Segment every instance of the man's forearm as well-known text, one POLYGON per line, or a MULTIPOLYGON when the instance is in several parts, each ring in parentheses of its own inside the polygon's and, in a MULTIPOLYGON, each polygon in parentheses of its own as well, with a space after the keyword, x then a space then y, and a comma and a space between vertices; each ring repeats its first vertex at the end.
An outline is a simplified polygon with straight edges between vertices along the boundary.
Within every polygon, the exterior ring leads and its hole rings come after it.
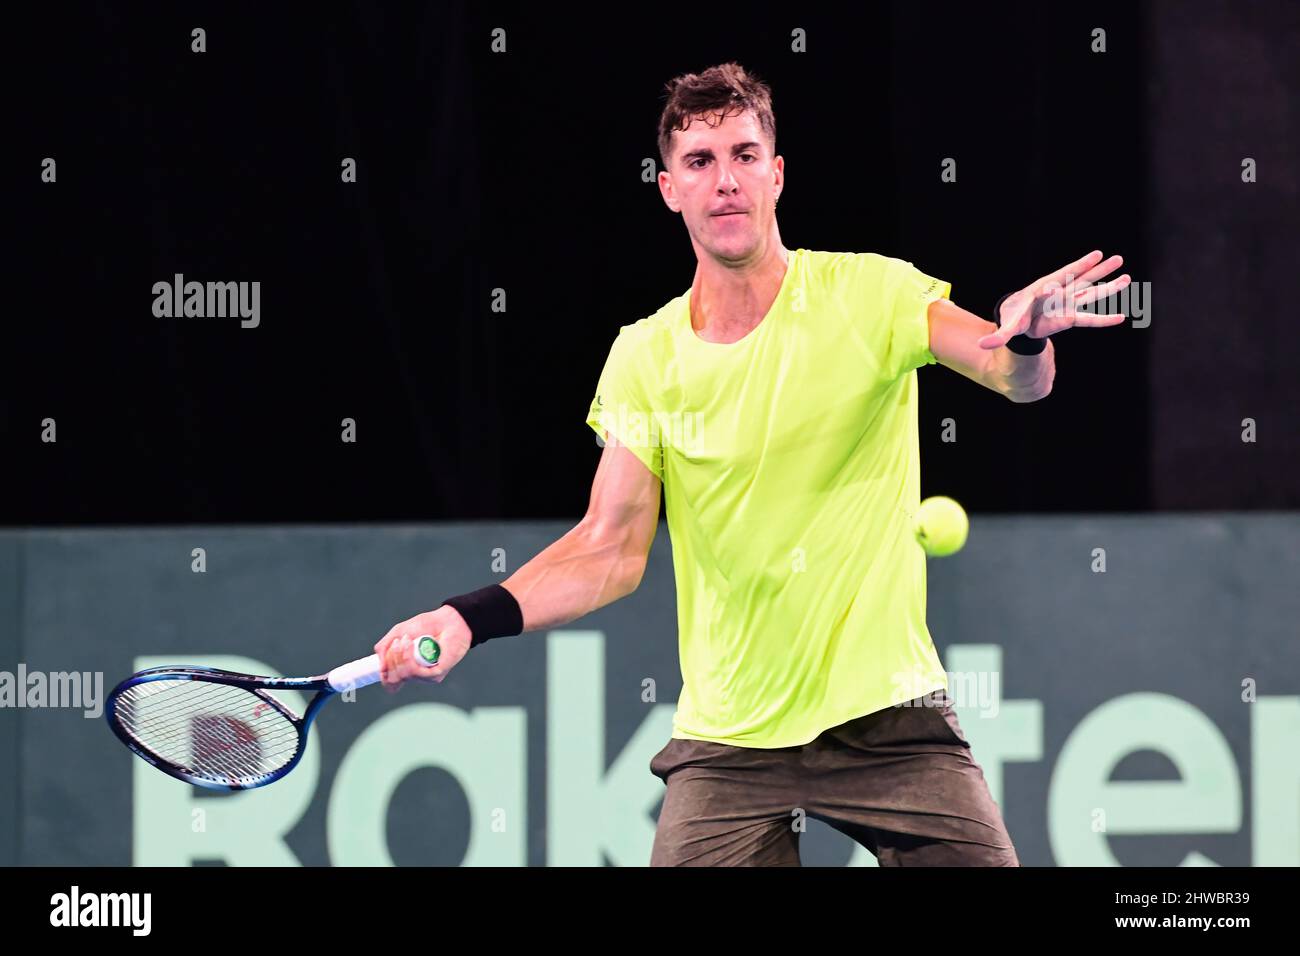
POLYGON ((535 556, 502 584, 517 600, 523 613, 524 631, 539 630, 559 626, 579 618, 634 591, 639 584, 645 565, 645 557, 630 551, 626 541, 610 535, 604 535, 584 521, 535 556))
POLYGON ((998 326, 960 307, 945 298, 931 302, 927 312, 930 348, 939 362, 945 366, 1015 402, 1030 402, 1040 399, 1050 392, 1054 374, 1054 348, 1049 338, 1043 351, 1033 356, 1019 355, 1004 345, 994 348, 981 347, 980 342, 998 331, 998 326))
POLYGON ((1037 401, 1050 393, 1054 379, 1055 371, 1053 344, 1049 338, 1043 351, 1035 355, 1021 355, 1004 346, 993 350, 990 365, 990 374, 996 382, 996 389, 1013 402, 1022 403, 1037 401))

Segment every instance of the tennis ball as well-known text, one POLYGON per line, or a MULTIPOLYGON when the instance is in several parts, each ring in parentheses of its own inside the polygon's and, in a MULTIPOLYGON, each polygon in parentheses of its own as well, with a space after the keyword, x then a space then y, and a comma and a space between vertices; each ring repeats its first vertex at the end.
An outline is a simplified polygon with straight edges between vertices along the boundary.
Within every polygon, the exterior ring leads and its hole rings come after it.
POLYGON ((922 500, 917 513, 916 530, 917 538, 927 555, 937 557, 949 556, 960 550, 966 541, 969 528, 968 517, 960 504, 950 497, 936 496, 922 500))

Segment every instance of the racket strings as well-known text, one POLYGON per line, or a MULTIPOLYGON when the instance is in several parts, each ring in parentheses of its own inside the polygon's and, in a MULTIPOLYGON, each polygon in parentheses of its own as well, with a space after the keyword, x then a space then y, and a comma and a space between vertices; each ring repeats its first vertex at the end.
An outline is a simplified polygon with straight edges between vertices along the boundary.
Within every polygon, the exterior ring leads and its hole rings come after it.
POLYGON ((149 717, 141 718, 142 710, 127 710, 121 722, 140 743, 164 759, 195 772, 213 772, 223 775, 255 775, 272 771, 291 759, 297 748, 297 728, 255 695, 232 688, 236 693, 205 693, 200 701, 162 711, 154 706, 149 717))
POLYGON ((207 777, 219 782, 244 782, 274 773, 291 761, 299 749, 299 732, 296 724, 261 696, 244 688, 207 681, 180 679, 153 680, 126 689, 117 700, 115 714, 119 724, 142 748, 195 776, 207 777))
MULTIPOLYGON (((189 681, 155 681, 141 687, 167 683, 174 685, 166 689, 172 691, 179 690, 178 684, 202 685, 202 690, 196 689, 187 694, 183 708, 169 707, 164 709, 151 706, 160 702, 150 700, 150 708, 136 707, 137 719, 141 728, 152 728, 164 721, 176 725, 179 718, 210 709, 213 703, 225 692, 233 689, 254 698, 252 713, 256 715, 251 719, 254 723, 258 721, 284 719, 279 711, 257 695, 239 688, 232 688, 227 685, 189 681)), ((178 733, 186 733, 182 728, 178 733)))
POLYGON ((197 700, 163 710, 157 707, 148 708, 152 713, 142 721, 138 716, 141 711, 129 712, 122 722, 137 740, 160 757, 195 774, 225 778, 255 777, 273 772, 293 758, 298 746, 298 734, 295 726, 256 695, 240 689, 227 687, 221 691, 193 695, 197 700))
MULTIPOLYGON (((145 718, 129 728, 137 738, 143 739, 147 738, 152 746, 159 747, 185 739, 193 739, 193 729, 188 719, 196 714, 209 712, 211 706, 210 702, 190 707, 186 711, 145 718)), ((283 726, 286 722, 280 713, 271 708, 271 713, 264 713, 250 720, 242 721, 254 730, 265 748, 284 739, 297 736, 297 729, 290 723, 287 728, 283 726)))

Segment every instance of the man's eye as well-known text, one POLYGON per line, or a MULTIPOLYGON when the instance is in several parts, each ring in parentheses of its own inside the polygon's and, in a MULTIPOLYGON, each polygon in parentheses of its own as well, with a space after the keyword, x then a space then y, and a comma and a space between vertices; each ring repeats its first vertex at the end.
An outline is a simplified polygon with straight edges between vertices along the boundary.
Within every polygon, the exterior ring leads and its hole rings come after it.
POLYGON ((751 160, 756 160, 756 155, 749 153, 742 154, 741 158, 747 158, 751 160))
POLYGON ((707 161, 702 159, 698 159, 691 162, 690 167, 693 168, 700 168, 698 164, 706 162, 707 161))

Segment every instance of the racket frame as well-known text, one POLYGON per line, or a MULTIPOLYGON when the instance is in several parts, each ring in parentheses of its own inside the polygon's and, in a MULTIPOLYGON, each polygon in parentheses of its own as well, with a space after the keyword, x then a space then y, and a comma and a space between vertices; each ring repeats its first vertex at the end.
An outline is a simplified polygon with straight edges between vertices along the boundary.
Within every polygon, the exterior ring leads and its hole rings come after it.
POLYGON ((221 791, 233 791, 255 789, 279 780, 296 766, 305 751, 306 738, 312 722, 322 706, 339 692, 332 688, 325 675, 303 678, 279 678, 255 676, 203 666, 160 666, 141 671, 118 684, 109 695, 105 709, 105 717, 116 737, 134 753, 159 770, 175 778, 202 788, 221 791), (248 691, 267 703, 292 724, 298 732, 298 742, 294 755, 284 766, 249 783, 244 783, 231 778, 227 784, 195 775, 148 749, 131 735, 117 718, 117 706, 120 696, 131 688, 160 680, 195 680, 232 686, 248 691), (285 704, 270 694, 269 690, 317 691, 301 717, 285 704))
MULTIPOLYGON (((305 751, 308 732, 320 708, 333 696, 378 680, 380 661, 375 654, 321 676, 295 678, 258 676, 201 666, 163 666, 146 669, 120 682, 108 696, 104 716, 116 737, 135 754, 157 769, 181 781, 206 789, 221 791, 234 791, 256 789, 279 780, 295 768, 305 751), (129 688, 160 680, 186 680, 222 684, 246 690, 270 705, 293 725, 298 733, 297 747, 291 759, 282 767, 247 783, 231 778, 225 783, 190 773, 182 767, 151 751, 132 736, 117 718, 117 701, 129 688), (267 692, 273 690, 317 691, 301 717, 285 704, 267 692), (338 674, 353 673, 353 679, 338 682, 338 674)), ((442 654, 436 640, 428 634, 414 639, 410 653, 417 666, 434 667, 442 654)))

